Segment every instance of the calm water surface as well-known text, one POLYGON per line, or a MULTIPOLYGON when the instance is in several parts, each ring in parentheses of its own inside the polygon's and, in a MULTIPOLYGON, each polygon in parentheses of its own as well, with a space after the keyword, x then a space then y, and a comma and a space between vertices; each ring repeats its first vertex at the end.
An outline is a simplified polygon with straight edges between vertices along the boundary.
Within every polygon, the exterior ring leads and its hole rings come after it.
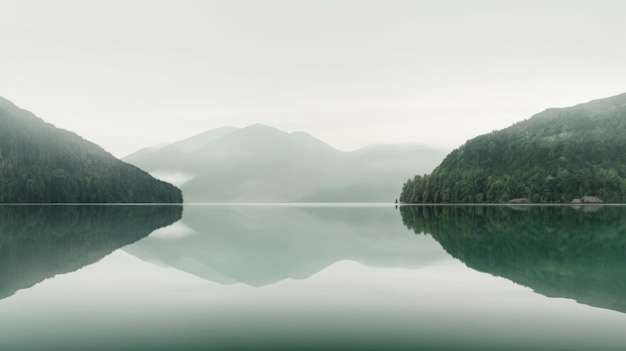
POLYGON ((626 208, 617 206, 573 208, 555 207, 401 206, 272 206, 192 205, 182 206, 0 206, 0 350, 276 350, 345 350, 624 350, 626 344, 626 208))

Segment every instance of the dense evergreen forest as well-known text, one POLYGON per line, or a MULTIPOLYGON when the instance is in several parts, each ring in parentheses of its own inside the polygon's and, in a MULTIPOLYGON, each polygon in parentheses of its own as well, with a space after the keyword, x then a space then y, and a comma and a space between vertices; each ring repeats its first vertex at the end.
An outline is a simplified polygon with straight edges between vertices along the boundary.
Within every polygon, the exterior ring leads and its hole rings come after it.
POLYGON ((122 162, 98 146, 73 133, 54 127, 27 111, 22 110, 7 100, 0 98, 0 203, 90 203, 137 202, 144 203, 159 202, 178 203, 182 202, 182 195, 180 190, 170 184, 155 179, 147 173, 134 166, 122 162))
POLYGON ((600 199, 605 202, 626 202, 626 93, 614 97, 597 100, 567 108, 549 109, 510 127, 471 139, 448 155, 430 175, 417 175, 404 184, 400 199, 404 203, 502 203, 511 201, 539 203, 561 203, 600 199))

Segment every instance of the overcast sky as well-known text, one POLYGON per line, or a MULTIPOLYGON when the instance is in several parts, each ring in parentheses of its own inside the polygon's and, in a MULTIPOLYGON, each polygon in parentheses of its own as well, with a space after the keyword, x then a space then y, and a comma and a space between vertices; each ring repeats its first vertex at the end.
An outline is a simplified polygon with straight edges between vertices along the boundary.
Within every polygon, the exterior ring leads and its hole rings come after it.
POLYGON ((418 142, 453 149, 476 135, 500 129, 550 107, 561 107, 626 92, 626 1, 529 1, 341 1, 253 0, 249 1, 163 0, 0 0, 0 95, 59 127, 71 130, 121 157, 146 146, 173 141, 226 125, 241 127, 258 122, 289 131, 303 130, 340 149, 350 150, 372 143, 418 142))

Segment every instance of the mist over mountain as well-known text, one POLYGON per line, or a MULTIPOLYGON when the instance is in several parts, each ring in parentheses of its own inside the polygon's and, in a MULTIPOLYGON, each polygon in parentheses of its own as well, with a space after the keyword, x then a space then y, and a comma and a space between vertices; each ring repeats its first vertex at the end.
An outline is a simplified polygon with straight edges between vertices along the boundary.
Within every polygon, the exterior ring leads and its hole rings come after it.
POLYGON ((25 203, 57 203, 166 202, 182 202, 182 192, 172 185, 157 179, 136 167, 121 161, 97 145, 71 132, 57 128, 27 111, 21 109, 6 99, 0 98, 0 202, 25 203))
POLYGON ((407 175, 418 169, 430 172, 443 158, 445 151, 417 144, 395 145, 372 145, 353 152, 342 152, 304 132, 288 133, 259 123, 243 128, 225 127, 208 131, 160 148, 146 148, 124 158, 126 162, 132 163, 158 177, 178 184, 188 202, 390 202, 399 196, 397 185, 406 180, 407 175))

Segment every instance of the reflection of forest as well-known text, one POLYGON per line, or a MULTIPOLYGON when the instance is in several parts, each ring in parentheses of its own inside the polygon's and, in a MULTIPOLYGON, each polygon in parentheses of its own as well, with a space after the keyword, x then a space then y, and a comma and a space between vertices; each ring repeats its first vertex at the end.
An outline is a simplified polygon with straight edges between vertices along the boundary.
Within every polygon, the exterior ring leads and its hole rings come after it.
POLYGON ((30 287, 39 282, 55 275, 74 271, 82 267, 96 262, 113 251, 147 236, 156 229, 170 224, 181 218, 183 206, 83 206, 77 205, 35 206, 0 206, 0 299, 9 296, 18 290, 30 287))
POLYGON ((402 206, 400 210, 404 224, 416 233, 430 233, 452 256, 459 259, 471 268, 506 278, 528 287, 545 296, 570 298, 588 305, 626 312, 626 207, 619 206, 574 208, 565 206, 532 206, 515 208, 502 206, 402 206))

